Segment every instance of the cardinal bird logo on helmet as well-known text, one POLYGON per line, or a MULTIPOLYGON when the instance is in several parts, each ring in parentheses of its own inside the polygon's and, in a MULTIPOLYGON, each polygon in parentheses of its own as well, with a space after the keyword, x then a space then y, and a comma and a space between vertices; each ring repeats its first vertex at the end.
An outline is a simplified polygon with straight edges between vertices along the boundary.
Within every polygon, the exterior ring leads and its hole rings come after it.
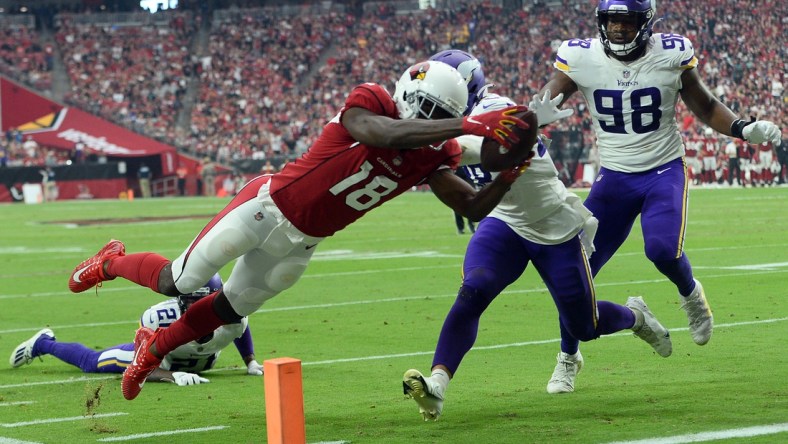
POLYGON ((412 66, 409 72, 411 80, 424 80, 427 72, 430 66, 429 62, 423 62, 412 66))

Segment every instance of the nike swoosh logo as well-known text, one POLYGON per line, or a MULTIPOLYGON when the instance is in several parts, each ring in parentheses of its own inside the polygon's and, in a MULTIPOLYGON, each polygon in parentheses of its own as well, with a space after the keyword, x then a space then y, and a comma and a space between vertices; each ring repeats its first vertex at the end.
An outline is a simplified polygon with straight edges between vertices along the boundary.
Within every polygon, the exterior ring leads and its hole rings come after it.
POLYGON ((658 170, 657 173, 658 175, 663 173, 671 169, 672 168, 668 168, 663 170, 658 170))
POLYGON ((308 250, 309 250, 315 247, 318 244, 314 244, 312 245, 307 245, 305 249, 308 250))
POLYGON ((478 124, 481 125, 481 122, 475 120, 471 117, 467 117, 466 120, 467 121, 474 124, 478 124))
POLYGON ((72 279, 77 283, 81 283, 81 282, 79 278, 80 275, 89 268, 92 266, 90 265, 88 265, 83 268, 78 270, 73 274, 72 279))

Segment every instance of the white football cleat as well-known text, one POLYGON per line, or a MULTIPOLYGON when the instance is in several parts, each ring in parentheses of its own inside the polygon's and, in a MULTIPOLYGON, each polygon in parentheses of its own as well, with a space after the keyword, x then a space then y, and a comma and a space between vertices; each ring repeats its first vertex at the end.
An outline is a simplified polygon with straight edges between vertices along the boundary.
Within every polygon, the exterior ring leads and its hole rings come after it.
POLYGON ((685 297, 680 295, 681 307, 685 311, 687 315, 690 333, 694 342, 699 345, 705 345, 710 340, 713 330, 713 315, 709 305, 706 299, 704 290, 700 282, 695 279, 694 281, 696 285, 694 289, 690 295, 685 297))
POLYGON ((48 336, 55 340, 55 336, 52 330, 48 328, 44 328, 39 331, 29 339, 18 345, 11 354, 9 362, 13 368, 17 368, 23 365, 29 364, 33 361, 34 357, 32 353, 36 341, 42 336, 48 336))
POLYGON ((406 399, 411 398, 417 402, 420 411, 425 421, 437 421, 442 413, 443 397, 443 393, 444 389, 437 384, 433 383, 430 378, 424 378, 421 372, 414 369, 410 369, 403 374, 403 388, 406 399))
POLYGON ((547 392, 551 394, 570 393, 574 391, 574 386, 575 378, 582 368, 584 363, 582 355, 579 350, 573 356, 564 352, 559 352, 557 356, 557 363, 551 378, 547 385, 547 392))
POLYGON ((663 357, 669 357, 672 353, 672 344, 669 331, 663 326, 659 322, 650 310, 649 310, 641 296, 629 297, 625 305, 632 310, 639 311, 643 316, 643 324, 638 328, 633 328, 632 330, 635 336, 639 337, 653 347, 658 354, 663 357))

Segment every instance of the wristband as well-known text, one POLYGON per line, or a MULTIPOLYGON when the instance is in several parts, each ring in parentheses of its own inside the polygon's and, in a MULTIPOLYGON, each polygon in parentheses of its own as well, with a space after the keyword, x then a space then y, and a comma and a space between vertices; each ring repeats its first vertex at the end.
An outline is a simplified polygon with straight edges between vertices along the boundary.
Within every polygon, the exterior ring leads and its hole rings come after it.
POLYGON ((751 116, 751 120, 748 122, 741 119, 735 119, 731 125, 731 132, 732 136, 746 141, 743 135, 743 130, 746 126, 755 122, 755 117, 751 116))

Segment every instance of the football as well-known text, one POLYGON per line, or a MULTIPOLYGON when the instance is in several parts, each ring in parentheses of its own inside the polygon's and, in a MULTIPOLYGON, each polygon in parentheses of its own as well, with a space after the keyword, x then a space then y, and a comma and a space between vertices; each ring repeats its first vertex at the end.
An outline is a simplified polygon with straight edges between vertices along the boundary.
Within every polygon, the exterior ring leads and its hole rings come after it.
POLYGON ((538 123, 536 115, 533 111, 528 110, 514 115, 529 124, 529 128, 525 130, 515 126, 513 130, 520 140, 508 150, 504 148, 493 139, 485 138, 481 147, 480 157, 482 168, 490 172, 497 172, 510 169, 517 165, 531 156, 532 149, 535 143, 538 132, 538 123))

